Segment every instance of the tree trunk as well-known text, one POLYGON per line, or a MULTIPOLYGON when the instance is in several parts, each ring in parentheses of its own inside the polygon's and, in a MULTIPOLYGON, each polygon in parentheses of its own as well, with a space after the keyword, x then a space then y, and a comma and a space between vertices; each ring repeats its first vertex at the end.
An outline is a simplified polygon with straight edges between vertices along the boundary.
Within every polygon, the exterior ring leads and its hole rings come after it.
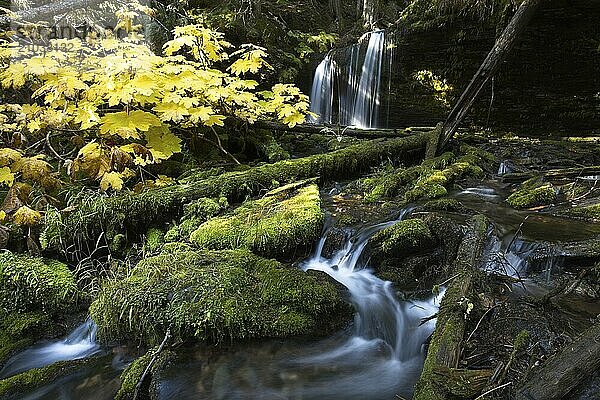
POLYGON ((440 154, 454 134, 459 125, 483 88, 494 75, 502 63, 507 57, 515 44, 524 31, 536 10, 543 0, 524 0, 511 20, 509 24, 504 30, 474 76, 454 107, 443 125, 438 143, 437 153, 440 154))

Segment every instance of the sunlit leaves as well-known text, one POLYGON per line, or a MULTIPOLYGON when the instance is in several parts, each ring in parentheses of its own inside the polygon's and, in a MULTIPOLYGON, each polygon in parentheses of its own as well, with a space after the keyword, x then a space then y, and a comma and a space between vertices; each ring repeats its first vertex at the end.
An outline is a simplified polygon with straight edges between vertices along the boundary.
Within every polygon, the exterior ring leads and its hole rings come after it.
POLYGON ((3 185, 9 186, 9 187, 13 185, 15 177, 14 175, 11 171, 9 167, 0 167, 0 186, 3 185))
POLYGON ((103 175, 100 181, 100 186, 103 191, 107 191, 110 188, 117 191, 122 189, 123 185, 123 180, 121 176, 118 172, 108 172, 103 175))
POLYGON ((13 220, 16 224, 21 225, 30 226, 35 225, 40 222, 42 217, 40 213, 26 206, 22 206, 13 214, 13 220))
POLYGON ((100 134, 103 135, 116 135, 126 139, 130 138, 139 139, 139 131, 148 131, 152 127, 157 127, 162 125, 162 123, 158 117, 152 113, 138 110, 127 113, 126 111, 105 114, 101 119, 100 134))
POLYGON ((169 131, 160 129, 150 129, 145 135, 148 147, 155 161, 167 159, 175 153, 181 152, 181 139, 169 131))

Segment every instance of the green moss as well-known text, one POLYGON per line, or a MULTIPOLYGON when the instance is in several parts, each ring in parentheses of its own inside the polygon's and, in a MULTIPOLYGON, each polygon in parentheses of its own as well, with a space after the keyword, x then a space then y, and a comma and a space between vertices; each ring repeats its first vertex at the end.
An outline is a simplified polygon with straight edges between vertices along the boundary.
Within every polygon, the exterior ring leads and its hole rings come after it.
MULTIPOLYGON (((120 376, 121 385, 119 390, 115 396, 115 400, 123 400, 132 399, 134 395, 136 387, 146 369, 158 350, 158 346, 156 346, 140 357, 134 360, 123 372, 120 376)), ((165 367, 168 362, 175 357, 174 353, 168 350, 163 350, 156 358, 150 369, 149 374, 146 375, 145 380, 151 381, 155 374, 156 374, 165 367)), ((145 386, 143 382, 141 389, 143 390, 145 386)))
POLYGON ((23 255, 18 255, 7 252, 0 253, 0 309, 19 312, 38 310, 50 313, 68 310, 76 301, 79 293, 73 274, 65 265, 57 261, 23 255))
POLYGON ((126 236, 122 234, 118 234, 113 237, 113 238, 110 244, 110 248, 111 252, 118 254, 123 254, 126 248, 127 242, 126 236))
POLYGON ((182 240, 188 240, 191 233, 197 229, 203 223, 209 219, 219 214, 229 206, 227 199, 223 197, 219 198, 220 199, 201 198, 184 205, 184 214, 180 223, 170 228, 165 235, 165 241, 170 242, 174 242, 182 240))
POLYGON ((184 205, 195 199, 203 197, 225 197, 230 201, 238 201, 273 188, 273 182, 283 184, 318 176, 323 180, 341 179, 364 172, 388 159, 402 159, 407 163, 422 156, 429 135, 420 133, 412 136, 386 140, 372 140, 329 153, 316 155, 294 160, 285 160, 272 164, 262 165, 242 171, 235 171, 181 184, 146 191, 139 194, 124 192, 114 196, 98 196, 82 201, 76 209, 68 214, 62 215, 57 211, 46 214, 54 216, 45 220, 44 235, 47 248, 62 249, 75 242, 81 243, 96 240, 100 232, 105 232, 109 241, 115 234, 129 231, 134 232, 169 221, 181 215, 184 205))
POLYGON ((319 191, 317 185, 311 185, 295 190, 277 190, 258 200, 246 202, 230 215, 214 218, 206 222, 191 234, 190 239, 192 243, 200 247, 211 249, 221 249, 244 248, 252 250, 258 254, 273 256, 290 256, 298 248, 305 248, 311 246, 320 234, 324 217, 320 207, 319 191))
POLYGON ((32 344, 46 330, 50 324, 50 320, 48 315, 37 312, 20 313, 13 312, 9 313, 0 313, 0 366, 14 353, 20 349, 32 344))
POLYGON ((60 361, 42 368, 33 369, 5 379, 0 380, 0 398, 8 398, 20 395, 20 394, 51 383, 59 378, 76 372, 89 363, 97 360, 93 359, 88 359, 64 361, 60 361))
POLYGON ((435 243, 433 236, 425 223, 419 219, 408 219, 399 222, 390 227, 384 229, 373 236, 370 242, 374 244, 379 253, 378 257, 398 257, 405 256, 410 253, 418 252, 432 247, 435 243))
POLYGON ((465 212, 466 208, 458 200, 450 198, 444 198, 438 199, 428 201, 423 205, 423 209, 427 211, 435 211, 458 212, 465 212))
POLYGON ((579 207, 574 207, 566 211, 566 214, 571 216, 594 220, 600 220, 600 202, 599 204, 595 204, 587 206, 579 207))
POLYGON ((557 199, 557 195, 555 189, 551 183, 545 183, 541 178, 534 177, 523 183, 519 189, 510 195, 507 199, 507 203, 514 208, 520 208, 520 209, 552 204, 557 199))
POLYGON ((126 278, 106 281, 90 308, 91 315, 99 327, 99 336, 106 340, 131 340, 154 344, 162 340, 167 327, 171 325, 171 330, 176 340, 195 340, 212 343, 218 343, 226 340, 259 337, 274 337, 322 333, 338 328, 344 322, 346 306, 340 298, 335 285, 299 270, 285 267, 276 261, 264 259, 244 250, 222 251, 191 251, 159 255, 142 260, 126 278))
POLYGON ((514 344, 514 348, 513 352, 519 352, 525 349, 525 348, 529 343, 530 335, 528 331, 526 330, 521 330, 515 339, 514 344))
POLYGON ((147 231, 146 236, 144 247, 145 251, 151 254, 158 252, 162 247, 165 242, 165 235, 160 229, 152 228, 147 231))

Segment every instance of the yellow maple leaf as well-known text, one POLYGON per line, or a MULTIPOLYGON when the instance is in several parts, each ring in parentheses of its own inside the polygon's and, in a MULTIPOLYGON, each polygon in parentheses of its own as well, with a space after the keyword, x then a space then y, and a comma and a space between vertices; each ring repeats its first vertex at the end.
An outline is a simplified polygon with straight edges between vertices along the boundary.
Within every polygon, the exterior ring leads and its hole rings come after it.
POLYGON ((2 210, 0 210, 0 223, 5 221, 6 217, 6 212, 2 210))
POLYGON ((42 217, 40 213, 26 206, 21 206, 15 213, 13 216, 13 220, 16 224, 30 226, 35 225, 40 222, 42 217))
POLYGON ((15 176, 11 171, 9 167, 1 167, 0 170, 0 185, 5 185, 9 186, 9 187, 13 185, 15 176))
POLYGON ((152 129, 145 134, 147 142, 147 147, 151 152, 155 161, 159 161, 171 157, 173 154, 181 151, 181 139, 169 131, 168 130, 152 129))
POLYGON ((212 115, 205 121, 203 121, 204 125, 209 126, 217 125, 220 126, 224 126, 224 121, 226 117, 222 115, 212 115))
POLYGON ((103 175, 100 182, 100 186, 103 191, 107 191, 110 187, 111 188, 116 191, 122 190, 123 184, 123 180, 121 176, 118 172, 108 172, 103 175))
POLYGON ((158 187, 162 187, 171 185, 175 183, 174 179, 165 175, 158 175, 158 178, 154 181, 154 185, 158 187))
POLYGON ((210 107, 204 106, 200 106, 202 107, 192 108, 189 110, 190 114, 190 119, 193 123, 197 123, 207 121, 214 112, 212 108, 210 107))
POLYGON ((152 110, 158 112, 162 121, 168 121, 179 122, 185 118, 183 117, 189 115, 188 109, 184 106, 180 104, 172 102, 158 104, 152 110))
POLYGON ((282 121, 286 124, 292 129, 295 125, 303 123, 305 120, 305 116, 298 112, 296 112, 283 118, 282 121))
POLYGON ((100 133, 103 135, 117 135, 125 139, 130 138, 140 138, 138 131, 147 131, 152 127, 158 127, 162 125, 162 121, 152 113, 139 110, 128 112, 124 112, 109 113, 103 116, 100 121, 102 124, 100 128, 100 133))

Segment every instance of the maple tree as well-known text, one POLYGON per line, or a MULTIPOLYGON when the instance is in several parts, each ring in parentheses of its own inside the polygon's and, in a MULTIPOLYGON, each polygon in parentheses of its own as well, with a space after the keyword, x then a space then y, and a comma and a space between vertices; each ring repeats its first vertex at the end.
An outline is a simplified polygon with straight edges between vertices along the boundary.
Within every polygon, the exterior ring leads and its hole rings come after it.
MULTIPOLYGON (((121 190, 126 180, 136 176, 138 167, 163 161, 182 150, 182 138, 176 133, 198 128, 215 135, 214 126, 223 126, 228 116, 252 123, 259 119, 278 119, 292 127, 303 122, 309 111, 308 97, 293 85, 277 84, 269 90, 258 90, 259 82, 245 78, 271 68, 267 62, 265 49, 252 45, 242 45, 237 50, 219 33, 199 24, 175 27, 172 40, 163 45, 163 55, 154 54, 139 33, 141 26, 135 24, 135 17, 149 10, 133 2, 117 13, 119 21, 115 29, 81 39, 52 39, 48 46, 36 48, 5 37, 0 44, 0 84, 5 93, 28 93, 21 97, 26 101, 14 101, 0 106, 0 134, 12 140, 15 148, 28 141, 48 139, 51 132, 70 133, 78 138, 79 146, 75 157, 65 158, 59 155, 71 178, 96 180, 102 190, 121 190), (128 34, 121 38, 114 32, 124 30, 128 34)), ((0 185, 12 186, 20 180, 44 187, 58 185, 57 179, 44 155, 26 156, 24 151, 3 147, 0 151, 0 185)), ((171 182, 167 177, 161 175, 155 182, 158 187, 171 182)))

